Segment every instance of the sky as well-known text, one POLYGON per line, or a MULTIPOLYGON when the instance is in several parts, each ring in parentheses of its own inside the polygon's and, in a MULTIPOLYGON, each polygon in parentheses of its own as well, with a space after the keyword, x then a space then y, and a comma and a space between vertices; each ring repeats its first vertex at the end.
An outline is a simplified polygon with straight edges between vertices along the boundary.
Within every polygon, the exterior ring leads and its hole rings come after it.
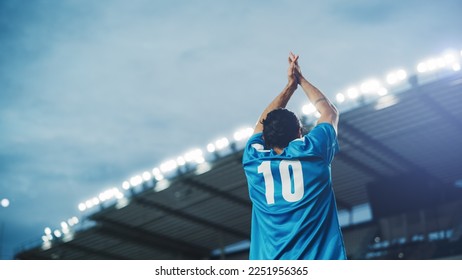
MULTIPOLYGON (((80 0, 0 0, 0 199, 7 198, 10 202, 8 207, 0 207, 0 259, 11 259, 18 250, 40 240, 46 226, 58 226, 61 221, 80 214, 78 204, 113 186, 119 186, 132 176, 197 147, 203 148, 218 137, 230 136, 236 129, 254 124, 264 108, 286 84, 287 57, 290 50, 300 55, 299 63, 305 76, 332 99, 338 91, 369 77, 381 77, 400 66, 414 71, 418 61, 450 49, 462 50, 462 2, 458 0, 427 1, 423 0, 382 1, 374 0, 317 0, 269 1, 106 0, 102 1, 80 0)), ((307 99, 299 89, 289 104, 288 108, 299 114, 307 99)))

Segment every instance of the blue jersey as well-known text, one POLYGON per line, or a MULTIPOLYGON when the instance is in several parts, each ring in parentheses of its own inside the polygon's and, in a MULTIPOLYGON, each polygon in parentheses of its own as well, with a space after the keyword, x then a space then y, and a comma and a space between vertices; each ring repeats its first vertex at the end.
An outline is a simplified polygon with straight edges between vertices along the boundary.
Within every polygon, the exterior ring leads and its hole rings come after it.
POLYGON ((299 139, 294 140, 284 149, 283 153, 278 155, 274 150, 265 150, 262 133, 254 134, 247 143, 243 156, 243 164, 248 183, 249 193, 253 205, 252 212, 250 259, 346 259, 346 255, 341 230, 339 224, 331 177, 331 163, 334 156, 338 151, 338 144, 335 131, 332 125, 328 123, 319 123, 310 133, 299 139))

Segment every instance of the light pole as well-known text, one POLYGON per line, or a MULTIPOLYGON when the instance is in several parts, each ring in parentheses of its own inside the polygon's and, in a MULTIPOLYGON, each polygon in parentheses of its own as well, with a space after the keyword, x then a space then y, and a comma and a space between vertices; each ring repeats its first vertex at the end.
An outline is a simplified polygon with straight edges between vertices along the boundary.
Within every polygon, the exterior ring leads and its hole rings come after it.
MULTIPOLYGON (((4 226, 4 222, 2 219, 0 227, 0 259, 3 259, 3 244, 4 226)), ((9 207, 10 203, 10 202, 7 198, 3 198, 0 202, 0 204, 1 208, 5 208, 9 207)))

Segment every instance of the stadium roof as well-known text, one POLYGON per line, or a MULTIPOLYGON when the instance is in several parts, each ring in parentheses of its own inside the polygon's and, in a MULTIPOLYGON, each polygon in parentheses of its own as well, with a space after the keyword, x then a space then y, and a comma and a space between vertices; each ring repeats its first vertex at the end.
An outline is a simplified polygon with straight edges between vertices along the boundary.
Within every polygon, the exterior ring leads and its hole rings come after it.
MULTIPOLYGON (((132 195, 87 216, 88 220, 94 221, 94 226, 74 232, 70 238, 56 240, 18 253, 15 258, 24 259, 210 259, 217 249, 248 240, 250 233, 251 204, 248 197, 246 180, 241 165, 242 150, 239 149, 210 163, 210 170, 195 170, 182 172, 165 183, 154 186, 147 184, 131 189, 132 195)), ((440 188, 455 189, 462 178, 462 151, 459 147, 462 142, 462 76, 459 70, 430 82, 419 86, 414 80, 413 87, 396 94, 388 94, 342 114, 339 126, 339 141, 341 149, 332 166, 334 189, 339 209, 348 211, 360 205, 371 203, 370 184, 380 182, 386 178, 395 178, 417 173, 421 180, 440 188)))

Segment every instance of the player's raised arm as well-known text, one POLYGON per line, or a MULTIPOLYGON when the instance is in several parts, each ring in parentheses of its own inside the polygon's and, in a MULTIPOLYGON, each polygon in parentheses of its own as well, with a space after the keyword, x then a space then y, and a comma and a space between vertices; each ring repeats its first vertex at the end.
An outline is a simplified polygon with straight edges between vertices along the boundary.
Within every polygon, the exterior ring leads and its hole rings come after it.
POLYGON ((320 118, 318 119, 318 123, 323 123, 323 122, 332 124, 336 132, 338 127, 339 115, 337 108, 330 101, 321 91, 309 82, 302 74, 297 59, 295 67, 295 74, 298 81, 306 95, 310 101, 315 107, 320 114, 320 118))
POLYGON ((298 84, 297 78, 295 75, 295 69, 298 57, 291 53, 289 57, 288 79, 288 83, 284 88, 273 100, 265 109, 261 115, 254 129, 254 134, 258 133, 263 131, 263 121, 269 113, 275 109, 281 108, 285 108, 288 102, 297 88, 298 84))

